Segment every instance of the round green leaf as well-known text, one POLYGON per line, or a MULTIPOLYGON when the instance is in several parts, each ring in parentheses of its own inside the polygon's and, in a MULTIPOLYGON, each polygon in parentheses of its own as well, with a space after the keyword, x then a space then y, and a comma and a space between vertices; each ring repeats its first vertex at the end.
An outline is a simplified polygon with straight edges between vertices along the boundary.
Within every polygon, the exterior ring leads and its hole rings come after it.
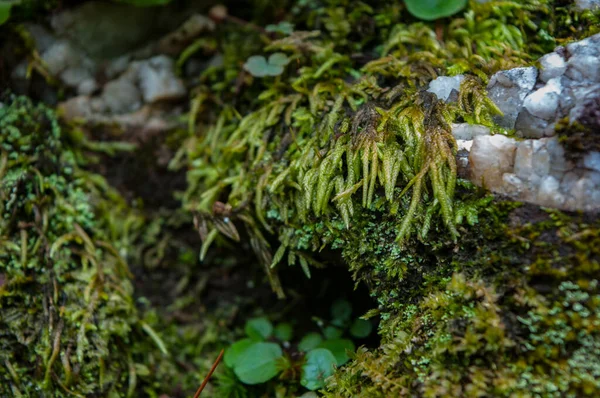
POLYGON ((264 56, 250 56, 244 65, 244 69, 252 75, 256 77, 262 77, 266 76, 266 73, 268 66, 267 62, 264 56))
POLYGON ((350 303, 346 300, 338 299, 332 305, 331 310, 331 314, 334 324, 338 326, 342 326, 347 323, 350 319, 352 312, 352 307, 350 303))
POLYGON ((416 17, 425 20, 433 20, 449 16, 455 14, 465 7, 468 1, 466 0, 405 0, 408 11, 416 17))
POLYGON ((287 323, 280 323, 275 327, 274 331, 274 335, 278 340, 283 341, 289 341, 292 339, 293 335, 293 329, 291 324, 287 323))
POLYGON ((353 337, 358 338, 364 338, 368 336, 372 331, 372 326, 371 322, 363 319, 358 318, 355 319, 350 328, 350 333, 353 337))
POLYGON ((309 333, 302 338, 298 345, 298 349, 305 352, 309 351, 315 348, 320 344, 323 339, 321 335, 317 333, 309 333))
POLYGON ((273 327, 271 323, 266 317, 262 317, 250 319, 246 322, 245 329, 246 334, 251 338, 255 340, 264 340, 270 337, 273 331, 273 327))
POLYGON ((233 368, 237 360, 246 349, 256 342, 250 338, 246 338, 238 341, 225 350, 224 361, 227 366, 233 368))
POLYGON ((333 326, 327 326, 323 331, 323 333, 326 339, 330 340, 340 338, 342 335, 342 330, 333 326))
POLYGON ((236 360, 233 370, 237 377, 245 384, 258 384, 266 382, 276 376, 280 371, 278 364, 283 355, 280 346, 274 343, 260 342, 255 342, 245 349, 236 360))
POLYGON ((317 348, 307 353, 306 357, 306 361, 302 367, 302 371, 301 384, 306 388, 310 390, 316 390, 323 387, 325 379, 333 374, 336 361, 335 357, 329 350, 322 348, 317 348))
POLYGON ((333 340, 325 340, 319 344, 319 348, 324 348, 330 351, 334 356, 336 360, 336 365, 340 366, 346 363, 350 359, 347 352, 354 352, 355 348, 354 344, 351 340, 347 339, 337 339, 333 340))
POLYGON ((270 65, 277 66, 281 66, 281 67, 285 66, 290 62, 289 59, 284 53, 278 52, 279 53, 274 53, 270 55, 268 62, 270 65))
POLYGON ((12 0, 1 2, 0 3, 0 25, 7 21, 10 16, 11 10, 12 7, 17 4, 20 3, 20 0, 12 0))

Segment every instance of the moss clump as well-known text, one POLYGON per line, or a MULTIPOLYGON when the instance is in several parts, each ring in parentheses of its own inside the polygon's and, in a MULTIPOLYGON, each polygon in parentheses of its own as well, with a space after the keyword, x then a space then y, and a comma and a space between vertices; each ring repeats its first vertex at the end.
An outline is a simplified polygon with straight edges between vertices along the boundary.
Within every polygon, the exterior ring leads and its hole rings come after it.
POLYGON ((130 209, 101 176, 87 171, 83 165, 95 157, 86 148, 113 150, 124 145, 90 142, 76 129, 61 127, 53 111, 26 98, 6 95, 1 98, 0 119, 0 336, 0 396, 68 396, 158 396, 163 392, 172 392, 177 384, 187 392, 196 388, 213 360, 200 353, 217 341, 216 325, 205 318, 202 322, 168 323, 163 313, 142 305, 146 300, 134 298, 132 278, 126 259, 138 264, 161 260, 172 247, 163 241, 168 237, 166 230, 173 222, 161 215, 149 217, 130 209))
MULTIPOLYGON (((296 9, 301 30, 268 42, 263 52, 284 52, 291 60, 285 72, 273 80, 258 80, 243 75, 244 81, 234 86, 239 99, 235 107, 228 104, 214 117, 214 106, 232 93, 211 83, 215 77, 232 75, 229 66, 203 75, 192 112, 192 126, 202 132, 192 136, 173 165, 187 164, 189 187, 183 198, 186 208, 196 213, 197 227, 203 240, 203 254, 216 239, 248 240, 257 253, 276 292, 284 294, 275 272, 280 263, 299 264, 309 278, 311 266, 320 267, 333 251, 339 252, 357 282, 366 282, 380 306, 369 315, 380 315, 383 346, 377 351, 360 350, 352 363, 337 373, 326 391, 331 396, 492 396, 527 395, 531 390, 542 396, 592 394, 597 392, 594 366, 583 369, 581 363, 597 364, 595 315, 581 328, 580 315, 570 312, 569 285, 587 297, 597 297, 596 284, 580 284, 593 277, 599 261, 589 241, 581 246, 559 234, 597 236, 598 223, 589 225, 575 216, 522 207, 531 214, 519 213, 518 204, 494 202, 457 177, 450 123, 465 121, 493 126, 491 119, 496 110, 482 89, 494 71, 528 64, 556 44, 554 18, 558 10, 554 1, 494 2, 472 5, 446 29, 400 19, 392 6, 380 5, 350 10, 344 2, 336 2, 337 9, 296 9), (437 75, 467 74, 455 103, 440 103, 423 90, 437 75), (572 337, 552 340, 557 331, 552 321, 559 312, 572 337), (351 21, 372 21, 372 31, 347 29, 339 15, 351 21)), ((578 311, 596 313, 596 299, 579 301, 578 311)))
POLYGON ((406 395, 431 396, 572 396, 596 396, 600 390, 598 379, 600 359, 598 348, 600 336, 598 332, 600 296, 597 275, 600 264, 600 252, 594 244, 600 233, 600 220, 498 201, 481 213, 479 226, 461 236, 461 245, 453 249, 442 242, 432 242, 427 254, 404 253, 400 258, 410 272, 400 278, 385 278, 385 274, 378 274, 374 293, 380 303, 382 347, 375 351, 359 350, 351 365, 339 371, 329 385, 327 396, 368 397, 406 395))
POLYGON ((567 117, 557 123, 556 130, 560 141, 566 149, 566 154, 574 161, 580 160, 589 152, 596 151, 600 151, 600 132, 600 97, 596 96, 591 99, 582 105, 583 111, 576 122, 570 123, 567 117))

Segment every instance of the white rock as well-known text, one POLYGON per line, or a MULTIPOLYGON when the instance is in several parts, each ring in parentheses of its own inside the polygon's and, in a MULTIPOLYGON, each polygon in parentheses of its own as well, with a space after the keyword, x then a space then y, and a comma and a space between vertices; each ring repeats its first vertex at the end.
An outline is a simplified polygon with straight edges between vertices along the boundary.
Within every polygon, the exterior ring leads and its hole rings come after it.
POLYGON ((557 115, 557 110, 559 103, 559 99, 562 89, 560 78, 551 78, 546 85, 528 95, 524 100, 523 105, 532 115, 545 120, 554 120, 557 115))
POLYGON ((600 172, 600 152, 593 151, 586 154, 583 160, 584 167, 588 169, 594 170, 600 172))
POLYGON ((502 192, 515 197, 521 197, 525 196, 528 190, 528 187, 519 177, 512 173, 506 173, 502 175, 503 185, 501 192, 502 192))
POLYGON ((560 207, 564 204, 565 198, 560 191, 560 184, 559 180, 552 176, 546 176, 541 180, 537 194, 536 201, 539 205, 550 207, 560 207))
POLYGON ((515 175, 524 180, 529 181, 537 181, 540 176, 536 175, 534 171, 533 160, 533 155, 534 151, 533 146, 533 140, 525 140, 518 143, 518 145, 515 156, 514 161, 514 171, 515 175))
POLYGON ((469 153, 473 144, 473 140, 463 140, 457 139, 456 141, 457 145, 457 149, 460 151, 461 150, 465 150, 469 153))
POLYGON ((450 96, 453 91, 459 92, 461 83, 464 79, 464 75, 458 75, 453 77, 445 76, 441 76, 435 79, 430 82, 429 87, 427 91, 432 93, 436 95, 439 100, 448 101, 450 96))
POLYGON ((533 140, 533 157, 532 161, 533 165, 533 170, 536 175, 543 177, 550 173, 551 163, 550 165, 551 159, 550 154, 547 147, 548 138, 544 138, 537 140, 533 140))
POLYGON ((593 9, 597 9, 600 8, 600 0, 575 0, 576 5, 579 10, 593 9))
POLYGON ((517 144, 515 140, 502 135, 496 135, 492 136, 478 136, 474 138, 469 157, 469 162, 471 166, 472 180, 479 185, 483 185, 492 190, 497 190, 502 188, 503 182, 503 174, 512 172, 513 168, 515 152, 517 144))
POLYGON ((558 137, 552 137, 547 140, 546 147, 549 153, 550 157, 550 169, 551 174, 556 176, 563 174, 574 167, 573 163, 569 161, 565 158, 565 152, 563 146, 558 141, 558 137))
POLYGON ((174 61, 167 56, 161 55, 140 63, 139 72, 139 83, 145 103, 152 103, 165 100, 171 100, 184 98, 186 94, 186 90, 182 80, 177 77, 174 72, 174 61))
POLYGON ((565 73, 567 66, 566 62, 562 56, 555 52, 542 56, 539 61, 541 67, 539 76, 542 81, 547 82, 551 79, 561 76, 565 73))
POLYGON ((489 128, 485 126, 466 123, 456 123, 452 125, 452 133, 457 140, 472 140, 475 136, 486 135, 490 135, 491 133, 489 128))

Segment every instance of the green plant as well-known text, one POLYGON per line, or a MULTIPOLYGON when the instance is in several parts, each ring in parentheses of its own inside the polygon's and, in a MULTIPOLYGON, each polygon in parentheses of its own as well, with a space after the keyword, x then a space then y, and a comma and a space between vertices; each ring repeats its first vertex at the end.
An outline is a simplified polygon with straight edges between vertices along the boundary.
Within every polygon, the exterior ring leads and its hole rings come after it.
MULTIPOLYGON (((293 384, 299 384, 310 390, 322 388, 325 384, 325 379, 333 374, 335 368, 344 365, 356 349, 352 340, 341 337, 350 326, 350 334, 356 338, 368 337, 372 329, 370 322, 359 319, 352 319, 352 308, 349 302, 338 299, 331 307, 331 319, 328 323, 318 318, 314 318, 322 333, 311 332, 304 335, 298 342, 293 342, 293 326, 288 323, 280 323, 275 326, 265 317, 252 318, 247 321, 244 329, 247 337, 232 344, 225 352, 224 361, 242 383, 252 385, 265 383, 277 376, 293 384)), ((225 379, 228 389, 232 386, 232 381, 225 379)))
POLYGON ((280 52, 270 54, 268 60, 263 56, 254 55, 249 58, 244 65, 244 69, 254 76, 256 77, 277 76, 282 74, 286 65, 290 62, 289 58, 284 54, 280 52))
POLYGON ((418 18, 429 21, 449 16, 455 14, 465 7, 467 3, 467 0, 405 0, 406 5, 409 12, 418 18))
POLYGON ((12 7, 19 4, 22 0, 8 0, 6 1, 0 2, 0 25, 1 25, 7 21, 10 16, 12 7))

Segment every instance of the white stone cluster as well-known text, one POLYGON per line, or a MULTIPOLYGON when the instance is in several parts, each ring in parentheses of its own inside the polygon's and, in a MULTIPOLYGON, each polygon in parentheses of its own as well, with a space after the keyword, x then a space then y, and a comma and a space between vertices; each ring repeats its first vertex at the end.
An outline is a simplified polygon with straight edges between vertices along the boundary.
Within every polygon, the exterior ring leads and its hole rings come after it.
MULTIPOLYGON (((569 161, 564 149, 555 134, 555 123, 567 116, 571 122, 577 121, 584 112, 590 113, 588 107, 597 107, 600 102, 600 34, 559 48, 539 60, 540 70, 534 67, 518 68, 496 73, 490 80, 488 87, 489 96, 504 113, 495 118, 495 123, 509 131, 514 131, 517 139, 501 134, 492 135, 487 127, 464 124, 453 125, 453 131, 459 147, 458 161, 463 173, 478 185, 484 186, 494 192, 543 206, 571 210, 595 211, 600 210, 600 152, 589 151, 576 161, 569 161)), ((449 93, 459 88, 460 79, 443 77, 432 82, 429 90, 445 100, 451 97, 449 93)), ((594 109, 595 114, 600 114, 600 109, 594 109)))

